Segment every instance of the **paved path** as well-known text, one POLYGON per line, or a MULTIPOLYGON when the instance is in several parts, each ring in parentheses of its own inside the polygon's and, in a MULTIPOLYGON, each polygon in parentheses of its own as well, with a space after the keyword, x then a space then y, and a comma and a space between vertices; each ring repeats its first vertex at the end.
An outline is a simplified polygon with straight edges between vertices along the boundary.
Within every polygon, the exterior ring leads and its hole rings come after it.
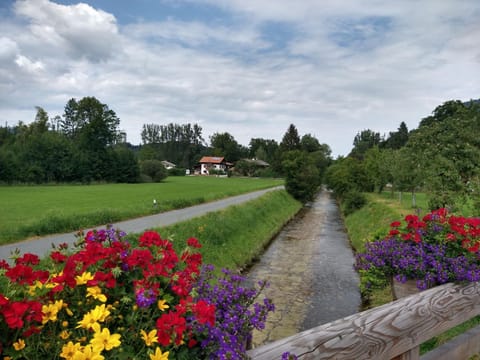
POLYGON ((261 257, 258 263, 252 267, 247 276, 253 284, 260 280, 268 280, 271 287, 264 289, 262 294, 272 299, 275 305, 275 312, 268 317, 265 330, 259 332, 254 330, 253 347, 286 337, 311 328, 358 312, 361 304, 358 275, 353 268, 354 258, 337 204, 329 192, 323 190, 313 203, 284 228, 261 257))
MULTIPOLYGON (((166 226, 193 218, 201 216, 209 212, 217 211, 232 205, 236 205, 256 198, 270 191, 284 188, 281 186, 253 192, 232 197, 181 209, 115 223, 112 225, 128 233, 140 233, 147 229, 166 226)), ((12 251, 18 248, 22 254, 27 252, 37 254, 41 256, 47 254, 52 248, 52 244, 58 245, 62 243, 73 244, 76 240, 74 231, 70 233, 59 234, 36 238, 12 244, 0 246, 0 259, 8 259, 12 251)), ((106 226, 99 226, 95 228, 101 228, 106 226)))

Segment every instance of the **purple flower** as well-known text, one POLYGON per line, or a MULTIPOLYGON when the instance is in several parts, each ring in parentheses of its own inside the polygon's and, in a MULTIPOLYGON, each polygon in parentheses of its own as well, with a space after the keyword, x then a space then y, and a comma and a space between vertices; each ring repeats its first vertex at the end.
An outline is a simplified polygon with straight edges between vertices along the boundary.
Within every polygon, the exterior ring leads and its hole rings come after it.
POLYGON ((140 289, 136 291, 136 304, 141 308, 146 308, 153 304, 156 300, 155 293, 150 289, 140 289))
POLYGON ((266 298, 261 302, 257 301, 260 292, 267 285, 264 281, 257 287, 246 286, 247 279, 226 269, 222 270, 223 276, 215 282, 213 274, 214 269, 212 265, 203 267, 195 289, 198 300, 205 300, 216 306, 216 323, 214 327, 207 324, 194 324, 195 332, 207 334, 205 338, 201 343, 201 347, 209 354, 210 359, 245 359, 245 353, 252 339, 252 329, 264 329, 268 313, 275 310, 271 300, 266 298))

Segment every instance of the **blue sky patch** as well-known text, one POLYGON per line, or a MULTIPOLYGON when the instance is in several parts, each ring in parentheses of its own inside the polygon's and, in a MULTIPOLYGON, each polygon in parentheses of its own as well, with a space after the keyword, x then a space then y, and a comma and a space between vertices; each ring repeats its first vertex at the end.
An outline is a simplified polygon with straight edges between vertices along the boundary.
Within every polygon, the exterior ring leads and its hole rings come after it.
POLYGON ((351 48, 358 50, 366 50, 377 47, 390 31, 392 27, 392 19, 388 17, 365 17, 367 18, 355 19, 341 19, 335 22, 335 30, 329 34, 329 38, 340 47, 351 48))

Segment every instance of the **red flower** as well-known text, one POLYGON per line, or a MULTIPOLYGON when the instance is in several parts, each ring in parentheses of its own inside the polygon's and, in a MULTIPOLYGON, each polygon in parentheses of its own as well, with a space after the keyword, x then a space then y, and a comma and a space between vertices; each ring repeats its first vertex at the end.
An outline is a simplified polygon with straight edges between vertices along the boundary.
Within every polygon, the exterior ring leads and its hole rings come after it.
POLYGON ((400 233, 399 230, 395 229, 393 229, 389 231, 389 235, 392 236, 398 235, 400 233))
POLYGON ((395 221, 391 223, 390 226, 391 227, 398 227, 402 224, 401 223, 400 221, 395 221))
POLYGON ((29 307, 28 303, 22 301, 20 302, 15 302, 11 303, 4 307, 2 311, 6 322, 9 328, 13 329, 18 328, 22 328, 24 324, 23 317, 25 313, 29 307))
POLYGON ((194 305, 193 310, 194 313, 197 319, 200 324, 209 324, 210 326, 214 326, 215 322, 215 305, 210 304, 204 300, 200 300, 194 305))
POLYGON ((467 250, 472 253, 475 253, 479 251, 480 247, 480 243, 478 242, 477 242, 472 246, 468 247, 467 250))
POLYGON ((187 245, 194 248, 201 248, 202 246, 197 239, 192 237, 187 240, 187 245))
POLYGON ((145 231, 141 236, 139 240, 139 245, 143 247, 150 247, 153 245, 157 245, 160 243, 161 239, 160 235, 156 232, 152 231, 145 231))
POLYGON ((13 282, 15 282, 21 285, 24 284, 32 285, 36 280, 43 282, 45 282, 49 275, 48 271, 35 271, 29 266, 21 264, 18 264, 6 271, 5 275, 13 282))
POLYGON ((34 254, 28 253, 27 253, 23 255, 23 256, 16 259, 16 264, 29 265, 35 265, 39 264, 40 260, 38 256, 34 254))
POLYGON ((2 294, 0 294, 0 309, 3 306, 7 305, 9 302, 8 298, 7 298, 2 294))
POLYGON ((161 345, 166 346, 170 345, 171 339, 174 340, 176 345, 180 345, 183 338, 183 334, 186 329, 186 319, 173 311, 168 313, 164 314, 158 319, 156 324, 158 341, 161 345))
POLYGON ((451 241, 455 241, 456 239, 455 235, 451 233, 448 233, 446 236, 447 240, 451 241))
POLYGON ((107 273, 106 273, 99 271, 97 271, 94 276, 94 280, 89 280, 87 283, 88 286, 96 286, 102 283, 108 288, 114 288, 116 285, 116 280, 111 272, 107 273))
POLYGON ((67 257, 67 256, 58 251, 55 251, 50 254, 50 258, 55 262, 58 263, 63 263, 66 261, 67 257))

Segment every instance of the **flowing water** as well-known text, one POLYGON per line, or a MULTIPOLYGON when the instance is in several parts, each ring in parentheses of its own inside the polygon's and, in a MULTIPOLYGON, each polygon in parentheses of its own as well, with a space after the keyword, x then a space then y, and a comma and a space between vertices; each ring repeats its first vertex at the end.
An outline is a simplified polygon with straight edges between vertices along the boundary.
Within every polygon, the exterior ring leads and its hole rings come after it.
POLYGON ((247 275, 252 283, 261 280, 268 280, 271 286, 263 290, 262 294, 272 299, 277 309, 269 315, 265 329, 260 332, 254 331, 252 346, 257 346, 292 335, 299 332, 359 312, 361 303, 358 274, 353 269, 354 258, 338 207, 330 192, 322 191, 312 203, 284 228, 272 242, 259 261, 249 271, 247 275))

